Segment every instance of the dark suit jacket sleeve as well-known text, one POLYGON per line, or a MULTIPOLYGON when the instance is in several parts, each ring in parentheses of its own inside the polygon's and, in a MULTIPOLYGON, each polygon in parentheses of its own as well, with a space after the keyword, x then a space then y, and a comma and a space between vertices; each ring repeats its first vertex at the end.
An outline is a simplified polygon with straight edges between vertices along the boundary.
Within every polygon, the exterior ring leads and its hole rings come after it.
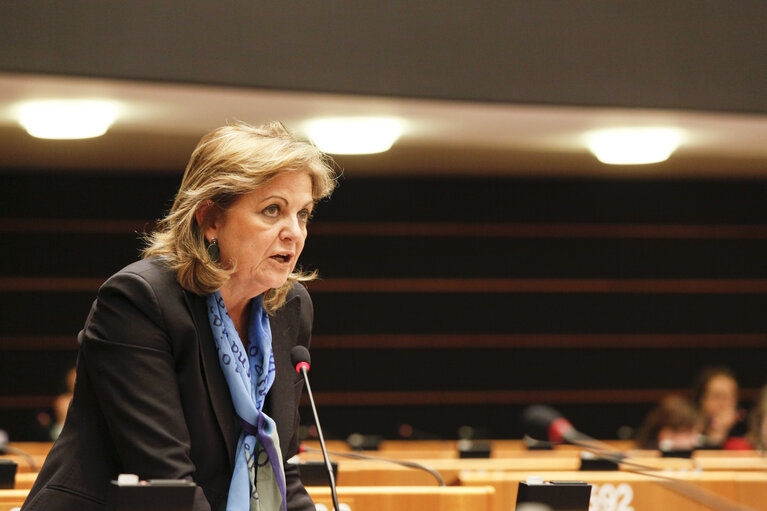
MULTIPOLYGON (((184 478, 193 479, 195 467, 190 458, 190 438, 181 404, 174 366, 173 348, 167 335, 168 329, 166 324, 171 318, 164 317, 153 288, 139 275, 131 273, 119 273, 100 288, 97 301, 81 338, 82 350, 94 389, 119 457, 123 472, 138 474, 141 479, 160 478, 179 479, 184 478)), ((202 510, 210 508, 198 488, 197 508, 202 510)))

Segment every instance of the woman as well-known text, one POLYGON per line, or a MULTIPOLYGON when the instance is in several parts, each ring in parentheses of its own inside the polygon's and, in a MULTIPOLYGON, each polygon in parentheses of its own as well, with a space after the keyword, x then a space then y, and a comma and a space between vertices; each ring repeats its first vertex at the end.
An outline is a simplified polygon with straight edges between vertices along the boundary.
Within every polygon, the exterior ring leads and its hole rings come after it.
POLYGON ((119 271, 101 287, 79 338, 80 348, 74 397, 63 429, 24 505, 23 510, 104 510, 108 483, 122 473, 135 473, 142 479, 192 479, 198 486, 194 510, 249 510, 252 502, 262 510, 315 509, 298 476, 297 467, 283 462, 297 453, 298 404, 303 384, 292 366, 289 352, 296 345, 308 346, 313 312, 309 295, 299 282, 313 277, 294 271, 305 240, 315 202, 331 193, 335 184, 331 162, 311 144, 296 140, 277 122, 257 128, 240 123, 217 129, 204 137, 193 152, 171 210, 148 240, 143 259, 119 271))
POLYGON ((762 388, 757 402, 751 411, 749 418, 749 427, 747 439, 752 449, 758 450, 763 452, 767 450, 767 385, 762 388))
POLYGON ((743 437, 745 430, 743 422, 745 411, 738 409, 738 384, 734 374, 728 367, 707 367, 698 376, 693 388, 693 398, 702 419, 703 443, 701 447, 708 448, 736 448, 737 439, 743 437))
POLYGON ((667 395, 660 402, 646 417, 636 437, 637 448, 667 451, 691 451, 697 446, 700 434, 700 422, 697 412, 691 402, 683 397, 675 395, 667 395))

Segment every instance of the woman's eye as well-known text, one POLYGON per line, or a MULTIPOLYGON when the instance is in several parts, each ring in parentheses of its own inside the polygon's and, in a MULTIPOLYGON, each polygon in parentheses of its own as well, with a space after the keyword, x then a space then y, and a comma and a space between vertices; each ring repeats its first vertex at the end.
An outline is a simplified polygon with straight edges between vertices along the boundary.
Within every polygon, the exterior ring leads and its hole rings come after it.
POLYGON ((298 214, 298 218, 302 221, 308 223, 312 218, 312 214, 313 213, 308 210, 301 210, 298 214))
POLYGON ((275 217, 279 215, 280 211, 280 207, 277 205, 270 205, 263 210, 263 213, 267 216, 271 217, 275 217))

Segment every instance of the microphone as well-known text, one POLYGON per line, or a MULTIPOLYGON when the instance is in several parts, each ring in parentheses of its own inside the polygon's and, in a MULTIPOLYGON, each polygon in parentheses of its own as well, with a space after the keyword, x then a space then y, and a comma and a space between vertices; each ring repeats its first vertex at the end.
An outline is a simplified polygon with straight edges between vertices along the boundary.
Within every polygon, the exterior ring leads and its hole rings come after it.
POLYGON ((523 412, 523 421, 526 433, 533 438, 539 440, 545 440, 554 444, 558 444, 576 439, 577 432, 570 422, 554 409, 544 405, 534 405, 526 408, 523 412))
MULTIPOLYGON (((613 451, 610 446, 576 430, 572 424, 554 408, 543 405, 534 405, 526 408, 523 412, 523 423, 527 434, 537 440, 544 440, 554 444, 560 444, 564 443, 578 446, 598 451, 613 451)), ((615 452, 611 452, 611 456, 615 456, 615 452)))
POLYGON ((297 345, 291 349, 291 360, 297 372, 302 375, 305 382, 314 418, 323 457, 328 474, 332 500, 335 511, 340 510, 332 467, 330 462, 325 444, 324 439, 308 376, 308 372, 311 358, 308 350, 305 346, 297 345))

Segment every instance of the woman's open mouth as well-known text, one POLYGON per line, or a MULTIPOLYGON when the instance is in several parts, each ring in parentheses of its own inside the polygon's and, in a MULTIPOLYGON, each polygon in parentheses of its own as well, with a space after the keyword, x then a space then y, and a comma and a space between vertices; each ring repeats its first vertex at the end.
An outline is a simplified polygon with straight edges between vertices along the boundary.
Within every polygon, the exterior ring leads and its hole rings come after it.
POLYGON ((293 255, 289 253, 281 253, 283 254, 278 254, 271 256, 271 259, 273 259, 280 263, 285 264, 290 263, 293 257, 293 255))

